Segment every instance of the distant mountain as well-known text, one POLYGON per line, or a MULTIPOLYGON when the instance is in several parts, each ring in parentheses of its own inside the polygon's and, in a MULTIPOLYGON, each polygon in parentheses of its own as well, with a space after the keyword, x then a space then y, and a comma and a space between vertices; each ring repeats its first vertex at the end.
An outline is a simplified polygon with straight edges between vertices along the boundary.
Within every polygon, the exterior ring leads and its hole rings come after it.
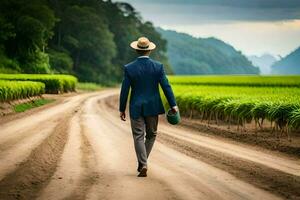
POLYGON ((231 45, 227 44, 222 41, 215 38, 196 38, 190 35, 183 33, 179 33, 175 31, 165 30, 158 28, 158 32, 160 32, 163 38, 167 40, 168 43, 167 48, 167 54, 170 63, 175 74, 259 74, 259 69, 253 66, 251 62, 239 51, 235 50, 231 45))
POLYGON ((272 67, 272 73, 277 74, 300 74, 300 47, 294 51, 274 64, 272 67))
POLYGON ((255 66, 259 67, 261 74, 271 74, 271 67, 278 59, 272 55, 270 54, 264 54, 260 56, 252 55, 253 56, 248 56, 248 58, 252 63, 255 66))

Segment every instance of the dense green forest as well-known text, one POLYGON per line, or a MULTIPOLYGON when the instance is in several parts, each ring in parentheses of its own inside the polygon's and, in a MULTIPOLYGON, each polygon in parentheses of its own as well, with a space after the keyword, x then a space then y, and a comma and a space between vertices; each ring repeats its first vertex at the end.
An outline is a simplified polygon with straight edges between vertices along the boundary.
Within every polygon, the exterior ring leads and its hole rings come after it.
POLYGON ((167 49, 169 60, 173 70, 175 74, 259 74, 259 69, 253 66, 251 62, 239 51, 235 50, 231 45, 227 44, 222 41, 215 38, 196 38, 184 33, 180 33, 173 31, 164 30, 159 28, 157 29, 168 42, 167 49))
POLYGON ((300 47, 294 51, 274 64, 272 67, 272 73, 275 74, 300 74, 300 47))
POLYGON ((166 42, 155 29, 152 23, 143 21, 141 17, 130 4, 124 3, 115 3, 111 1, 91 0, 0 0, 0 73, 66 73, 76 75, 80 81, 84 81, 104 83, 112 83, 120 80, 122 76, 122 66, 132 60, 136 56, 134 51, 129 48, 129 43, 139 37, 144 35, 148 37, 158 45, 157 50, 153 52, 152 57, 159 60, 165 64, 166 71, 171 72, 166 55, 166 42))

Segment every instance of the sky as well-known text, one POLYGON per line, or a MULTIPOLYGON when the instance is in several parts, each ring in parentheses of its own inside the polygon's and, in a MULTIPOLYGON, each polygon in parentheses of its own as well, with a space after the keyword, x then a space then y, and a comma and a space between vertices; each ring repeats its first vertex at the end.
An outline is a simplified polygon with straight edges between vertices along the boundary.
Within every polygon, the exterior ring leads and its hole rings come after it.
POLYGON ((216 37, 232 45, 237 49, 242 51, 245 55, 261 55, 265 53, 269 53, 278 56, 285 56, 300 46, 300 0, 150 0, 122 0, 133 5, 145 20, 153 22, 155 26, 159 26, 165 29, 169 29, 178 31, 188 33, 196 37, 216 37))

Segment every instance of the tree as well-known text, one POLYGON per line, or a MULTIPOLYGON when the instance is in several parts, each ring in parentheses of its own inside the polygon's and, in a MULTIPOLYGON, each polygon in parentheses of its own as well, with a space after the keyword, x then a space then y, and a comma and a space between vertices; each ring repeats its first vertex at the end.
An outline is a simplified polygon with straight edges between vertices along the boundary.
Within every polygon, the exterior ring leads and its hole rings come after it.
POLYGON ((5 32, 9 35, 14 35, 6 39, 2 44, 5 53, 9 58, 17 60, 21 67, 22 72, 31 73, 49 73, 50 69, 48 55, 44 52, 49 40, 53 34, 52 30, 55 24, 56 19, 53 12, 44 1, 40 0, 28 1, 30 0, 3 0, 0 4, 1 18, 7 21, 10 28, 6 29, 14 32, 5 32))
POLYGON ((81 80, 92 81, 100 81, 107 78, 110 74, 111 62, 116 53, 112 34, 109 30, 104 20, 98 16, 93 8, 87 7, 80 7, 76 5, 67 8, 62 23, 63 28, 62 33, 62 46, 67 49, 73 59, 74 63, 73 69, 81 80))

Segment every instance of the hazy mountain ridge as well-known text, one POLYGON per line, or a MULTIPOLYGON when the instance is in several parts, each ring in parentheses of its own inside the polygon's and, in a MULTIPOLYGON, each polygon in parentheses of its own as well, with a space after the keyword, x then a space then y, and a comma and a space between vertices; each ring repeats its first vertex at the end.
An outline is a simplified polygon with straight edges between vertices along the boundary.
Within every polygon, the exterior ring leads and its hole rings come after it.
POLYGON ((271 74, 271 67, 278 59, 274 56, 270 54, 266 53, 260 56, 254 55, 248 56, 248 58, 252 63, 255 66, 259 67, 261 72, 261 74, 271 74))
POLYGON ((190 35, 183 33, 179 33, 175 31, 165 30, 158 28, 157 30, 161 33, 162 37, 168 41, 167 49, 167 54, 170 63, 175 74, 259 74, 259 69, 253 66, 251 62, 241 52, 236 50, 230 45, 218 39, 212 37, 210 38, 196 38, 190 35))
POLYGON ((272 65, 272 73, 275 74, 300 74, 300 47, 294 51, 290 53, 290 54, 283 58, 279 61, 272 65))

